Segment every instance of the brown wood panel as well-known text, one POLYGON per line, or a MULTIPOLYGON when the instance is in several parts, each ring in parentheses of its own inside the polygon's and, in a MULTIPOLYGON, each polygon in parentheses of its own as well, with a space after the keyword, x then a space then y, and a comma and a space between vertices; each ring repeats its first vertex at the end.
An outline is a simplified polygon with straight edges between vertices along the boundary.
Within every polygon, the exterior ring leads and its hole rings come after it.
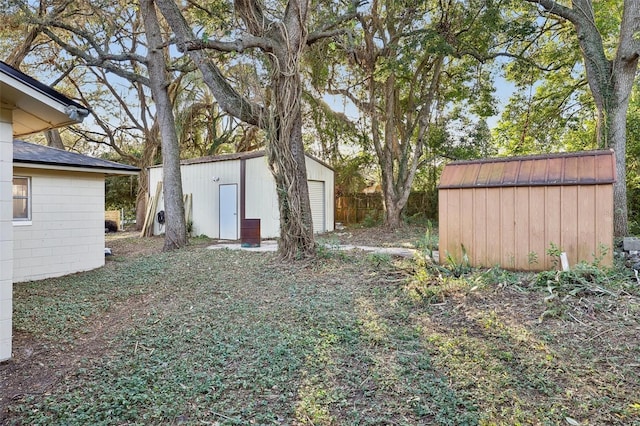
POLYGON ((446 263, 446 259, 449 254, 455 259, 460 259, 460 242, 462 237, 461 228, 461 211, 462 207, 461 202, 461 193, 466 190, 460 189, 445 190, 447 191, 447 205, 446 209, 447 215, 447 224, 446 228, 447 236, 445 245, 440 252, 440 259, 441 263, 446 263))
POLYGON ((577 261, 592 262, 597 251, 597 246, 595 234, 595 213, 596 191, 596 186, 592 185, 586 186, 578 186, 578 209, 577 214, 578 218, 577 222, 578 226, 577 241, 577 261))
POLYGON ((502 260, 501 252, 502 246, 502 209, 501 194, 504 188, 487 188, 486 193, 486 266, 500 265, 502 260))
POLYGON ((515 269, 516 265, 515 258, 515 228, 516 224, 515 213, 515 192, 516 188, 512 187, 500 188, 501 201, 500 210, 501 244, 500 254, 502 267, 509 269, 515 269))
POLYGON ((455 259, 459 262, 461 262, 465 249, 468 255, 471 248, 472 249, 474 245, 474 236, 473 229, 474 221, 473 219, 476 212, 474 206, 473 189, 463 189, 460 194, 460 221, 461 233, 459 249, 459 255, 455 259), (464 246, 464 251, 462 247, 462 246, 464 246))
POLYGON ((487 228, 488 224, 487 213, 487 188, 473 189, 473 245, 473 247, 467 247, 470 260, 473 266, 489 266, 487 256, 487 228))
POLYGON ((561 186, 550 186, 546 188, 545 194, 546 198, 545 205, 545 212, 546 222, 545 229, 544 250, 538 254, 540 269, 549 270, 553 268, 552 258, 546 254, 546 252, 552 242, 557 245, 561 245, 561 205, 561 186))
MULTIPOLYGON (((454 190, 440 189, 438 193, 438 249, 441 254, 448 250, 448 246, 450 221, 449 206, 450 206, 449 195, 454 190)), ((444 256, 439 256, 441 260, 444 256)))
POLYGON ((577 207, 578 203, 577 196, 577 186, 562 186, 561 191, 561 240, 558 245, 560 249, 567 253, 570 266, 575 265, 577 260, 577 241, 578 237, 577 216, 577 207))
POLYGON ((519 270, 526 270, 528 266, 529 240, 529 230, 530 226, 529 217, 529 187, 516 187, 515 192, 515 268, 519 270))
POLYGON ((531 187, 529 190, 529 243, 527 252, 524 260, 527 263, 525 269, 541 269, 540 260, 538 260, 538 264, 534 264, 529 262, 530 257, 534 252, 538 259, 542 259, 546 250, 545 243, 546 213, 546 198, 545 200, 546 187, 531 187))
POLYGON ((596 200, 594 209, 595 219, 595 235, 596 251, 600 256, 599 249, 599 245, 601 244, 607 247, 606 254, 602 260, 602 264, 606 266, 613 266, 613 185, 596 185, 596 200))

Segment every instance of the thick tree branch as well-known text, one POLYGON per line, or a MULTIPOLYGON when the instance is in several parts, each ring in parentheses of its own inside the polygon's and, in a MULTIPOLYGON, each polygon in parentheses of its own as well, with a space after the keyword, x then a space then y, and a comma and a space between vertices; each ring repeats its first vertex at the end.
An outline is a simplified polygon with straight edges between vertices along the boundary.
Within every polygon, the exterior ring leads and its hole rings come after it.
MULTIPOLYGON (((241 95, 232 87, 216 65, 206 55, 203 50, 189 50, 188 55, 202 73, 204 82, 211 90, 222 109, 231 115, 245 122, 262 128, 266 128, 265 114, 262 107, 249 101, 241 95)), ((179 44, 183 45, 195 39, 192 29, 184 18, 174 0, 157 0, 156 4, 175 34, 179 44)))
POLYGON ((82 59, 89 66, 96 66, 100 67, 132 82, 139 82, 148 86, 149 84, 149 79, 143 76, 123 69, 117 66, 107 59, 102 57, 95 57, 87 53, 86 51, 71 45, 64 41, 53 32, 47 28, 43 28, 43 33, 47 35, 52 40, 72 55, 82 59))
POLYGON ((537 4, 543 7, 546 11, 562 18, 566 19, 575 24, 579 19, 578 14, 572 9, 564 6, 560 4, 553 0, 522 0, 527 2, 537 4))
POLYGON ((190 51, 206 49, 211 49, 223 52, 236 52, 241 53, 248 49, 258 48, 266 52, 273 52, 273 41, 266 37, 258 37, 248 34, 246 34, 234 41, 227 42, 215 40, 205 40, 196 39, 188 41, 179 45, 179 51, 190 51))
POLYGON ((340 27, 345 23, 357 17, 357 8, 364 3, 360 0, 354 0, 351 5, 351 10, 319 28, 309 32, 307 39, 307 44, 310 45, 322 39, 336 36, 345 33, 346 29, 340 27))

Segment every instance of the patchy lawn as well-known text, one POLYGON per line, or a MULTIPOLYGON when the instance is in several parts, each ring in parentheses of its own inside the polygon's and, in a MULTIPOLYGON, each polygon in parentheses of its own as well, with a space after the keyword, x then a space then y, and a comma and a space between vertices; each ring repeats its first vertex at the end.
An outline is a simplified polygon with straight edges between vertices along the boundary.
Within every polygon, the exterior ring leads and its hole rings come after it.
MULTIPOLYGON (((276 262, 274 254, 205 249, 203 240, 175 253, 161 253, 162 240, 130 238, 110 241, 115 255, 102 270, 14 286, 15 359, 0 365, 0 424, 79 424, 352 425, 596 424, 640 425, 640 293, 633 277, 573 291, 542 285, 532 275, 514 275, 501 270, 474 271, 458 278, 419 260, 401 260, 382 255, 321 250, 321 258, 312 263, 286 265, 276 262)), ((328 236, 330 242, 372 245, 380 234, 388 244, 420 246, 424 236, 419 228, 391 235, 375 229, 344 231, 328 236)))

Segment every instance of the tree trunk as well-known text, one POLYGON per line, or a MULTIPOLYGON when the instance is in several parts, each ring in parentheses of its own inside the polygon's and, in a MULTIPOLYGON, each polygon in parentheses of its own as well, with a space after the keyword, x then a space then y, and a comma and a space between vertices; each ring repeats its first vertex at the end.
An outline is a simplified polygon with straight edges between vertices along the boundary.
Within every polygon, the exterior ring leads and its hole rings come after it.
POLYGON ((268 130, 269 140, 267 147, 270 168, 275 179, 279 202, 280 222, 280 238, 278 246, 279 257, 284 260, 290 260, 315 256, 315 245, 306 171, 306 164, 302 134, 302 116, 301 109, 302 87, 299 70, 299 56, 305 43, 304 33, 300 30, 297 34, 289 29, 287 43, 282 44, 297 47, 279 50, 271 57, 273 68, 277 70, 278 75, 273 75, 273 108, 268 130))
MULTIPOLYGON (((315 247, 306 175, 306 166, 302 138, 301 96, 302 90, 299 67, 300 57, 306 45, 307 36, 306 27, 308 0, 288 0, 282 21, 270 21, 264 14, 259 2, 248 0, 235 0, 234 6, 253 38, 262 41, 255 46, 267 51, 272 73, 270 77, 272 96, 271 103, 264 108, 251 102, 234 90, 208 55, 201 49, 187 49, 191 58, 203 74, 203 79, 214 95, 222 109, 244 122, 258 126, 266 130, 268 135, 267 149, 269 166, 275 179, 279 202, 280 224, 279 258, 287 260, 314 256, 315 247)), ((157 0, 160 9, 176 35, 180 45, 186 46, 195 39, 192 31, 173 0, 157 0)), ((232 51, 242 51, 223 43, 218 44, 232 51)))
POLYGON ((172 106, 167 89, 168 78, 164 52, 164 42, 161 35, 154 4, 152 0, 142 0, 140 3, 148 44, 147 64, 152 95, 155 103, 160 132, 163 162, 163 181, 164 205, 166 214, 164 251, 172 250, 185 246, 187 242, 184 206, 183 199, 178 140, 172 106))
POLYGON ((47 145, 51 147, 63 150, 65 150, 65 147, 62 141, 61 136, 58 129, 50 129, 52 130, 47 130, 45 133, 45 137, 47 141, 47 145))
POLYGON ((597 138, 601 147, 610 147, 615 151, 617 172, 617 179, 614 185, 614 236, 621 237, 628 235, 628 217, 626 175, 626 116, 634 80, 637 72, 640 53, 640 40, 637 35, 640 30, 640 3, 636 0, 624 0, 624 8, 619 33, 619 39, 615 58, 612 62, 606 56, 603 41, 596 24, 592 0, 572 0, 572 8, 568 8, 553 0, 525 0, 539 4, 549 12, 568 20, 574 25, 584 60, 587 79, 598 111, 597 138))

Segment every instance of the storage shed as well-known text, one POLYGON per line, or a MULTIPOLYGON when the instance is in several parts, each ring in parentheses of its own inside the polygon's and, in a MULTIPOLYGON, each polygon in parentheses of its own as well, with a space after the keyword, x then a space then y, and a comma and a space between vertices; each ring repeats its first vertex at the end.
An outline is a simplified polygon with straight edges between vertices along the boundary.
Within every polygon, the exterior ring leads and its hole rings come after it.
POLYGON ((465 252, 471 266, 490 267, 497 265, 505 269, 520 270, 547 270, 554 268, 554 259, 546 253, 553 244, 566 253, 571 266, 581 261, 591 262, 602 255, 602 265, 611 265, 613 257, 613 185, 616 175, 613 151, 587 151, 581 152, 454 162, 445 165, 439 184, 439 246, 441 263, 449 261, 462 262, 465 252))
MULTIPOLYGON (((181 161, 183 194, 191 194, 192 204, 192 234, 222 239, 235 240, 239 239, 243 219, 260 219, 260 238, 274 238, 279 236, 279 218, 278 199, 274 179, 268 167, 264 150, 251 152, 211 156, 181 161)), ((306 165, 314 232, 319 233, 334 230, 334 171, 324 163, 307 155, 306 165)), ((163 180, 163 166, 154 166, 149 169, 149 185, 150 195, 154 195, 159 182, 163 180)), ((153 235, 164 233, 163 225, 158 222, 157 213, 164 209, 162 197, 154 214, 153 235)))

